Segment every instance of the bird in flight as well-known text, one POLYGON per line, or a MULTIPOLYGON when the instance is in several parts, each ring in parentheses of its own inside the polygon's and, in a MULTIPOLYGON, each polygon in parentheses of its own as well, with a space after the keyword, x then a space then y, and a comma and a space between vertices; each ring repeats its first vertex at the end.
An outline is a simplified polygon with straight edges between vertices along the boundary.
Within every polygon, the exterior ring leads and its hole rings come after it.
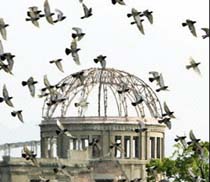
POLYGON ((17 116, 19 120, 23 123, 24 123, 22 114, 22 110, 17 110, 19 111, 12 111, 11 114, 14 118, 15 117, 17 116))
POLYGON ((131 22, 131 25, 136 24, 139 30, 142 34, 144 34, 144 30, 142 22, 144 21, 144 20, 140 18, 141 12, 138 11, 134 8, 132 8, 131 13, 128 13, 127 16, 129 19, 131 16, 135 19, 133 20, 135 21, 131 22))
POLYGON ((31 96, 34 97, 35 95, 35 84, 39 83, 33 79, 35 78, 31 77, 26 81, 22 81, 22 86, 26 86, 27 85, 29 89, 31 96))
POLYGON ((74 39, 73 39, 70 46, 70 49, 68 48, 65 49, 66 56, 67 55, 71 54, 73 58, 73 59, 77 65, 80 65, 79 54, 78 56, 78 51, 82 49, 78 48, 77 47, 77 41, 74 39))
POLYGON ((12 104, 11 99, 14 97, 10 97, 7 89, 5 84, 4 83, 3 90, 3 97, 0 97, 0 103, 4 101, 5 101, 6 104, 11 107, 14 107, 13 102, 12 104))
POLYGON ((64 16, 63 12, 61 10, 57 9, 55 9, 55 11, 57 14, 57 19, 53 21, 55 23, 63 21, 65 18, 66 20, 66 16, 64 16))
POLYGON ((169 108, 166 103, 165 101, 164 103, 164 109, 165 113, 161 115, 163 116, 161 117, 169 116, 171 118, 177 118, 173 115, 174 113, 172 110, 171 112, 169 108))
POLYGON ((157 81, 160 79, 160 73, 156 71, 150 71, 149 74, 150 74, 154 77, 149 77, 149 80, 150 82, 157 81))
POLYGON ((38 162, 36 158, 37 154, 33 153, 35 152, 31 150, 29 150, 27 146, 24 146, 22 153, 22 157, 26 159, 27 160, 31 160, 34 166, 39 167, 39 166, 38 162))
POLYGON ((187 19, 185 23, 184 21, 182 24, 183 27, 188 26, 189 29, 193 36, 197 37, 196 29, 195 28, 194 23, 195 25, 196 21, 194 21, 187 19))
POLYGON ((62 123, 58 120, 56 120, 56 123, 59 130, 56 130, 56 134, 59 135, 63 134, 70 138, 76 138, 68 131, 69 130, 65 128, 62 123))
POLYGON ((164 91, 168 90, 168 85, 167 87, 164 83, 164 80, 162 74, 161 72, 160 77, 157 81, 158 81, 159 88, 155 90, 157 91, 156 92, 164 91))
POLYGON ((139 133, 147 131, 147 129, 144 122, 139 120, 137 120, 139 125, 139 128, 136 128, 134 131, 137 133, 139 133))
POLYGON ((191 57, 188 59, 190 60, 190 64, 188 65, 186 65, 186 69, 188 69, 188 70, 192 68, 192 69, 200 75, 201 75, 200 69, 197 67, 202 63, 198 62, 194 62, 196 61, 191 57))
POLYGON ((84 3, 82 3, 84 14, 85 15, 81 17, 81 19, 88 18, 91 16, 92 16, 92 8, 88 8, 84 3))
POLYGON ((80 41, 85 35, 85 33, 83 33, 81 28, 77 27, 73 27, 72 30, 73 30, 77 33, 72 33, 72 38, 75 39, 77 38, 77 41, 80 41))
POLYGON ((205 33, 205 35, 202 35, 203 40, 204 39, 208 37, 209 37, 209 28, 201 28, 201 31, 202 29, 205 33))
POLYGON ((105 69, 106 65, 106 60, 105 60, 107 56, 99 55, 100 56, 96 56, 98 57, 94 59, 94 62, 97 63, 99 62, 100 63, 102 68, 105 69))
POLYGON ((61 64, 62 59, 57 59, 49 61, 50 64, 55 64, 60 71, 63 72, 64 72, 63 68, 62 63, 61 64))
POLYGON ((153 23, 153 14, 152 16, 153 11, 146 10, 142 12, 144 13, 140 14, 140 17, 145 16, 152 25, 153 23))
POLYGON ((52 16, 55 14, 51 12, 49 2, 48 4, 48 0, 45 0, 44 5, 44 15, 46 19, 49 24, 54 24, 54 21, 52 17, 52 16))
POLYGON ((158 120, 158 123, 162 124, 163 122, 170 130, 171 128, 171 123, 170 119, 172 118, 168 117, 165 117, 162 119, 158 120))

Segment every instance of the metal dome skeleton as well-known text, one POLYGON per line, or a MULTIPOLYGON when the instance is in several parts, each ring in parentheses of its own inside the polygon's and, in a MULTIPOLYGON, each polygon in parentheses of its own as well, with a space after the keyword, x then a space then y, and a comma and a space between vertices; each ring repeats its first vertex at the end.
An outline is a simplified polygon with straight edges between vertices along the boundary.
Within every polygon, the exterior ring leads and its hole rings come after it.
MULTIPOLYGON (((98 91, 97 92, 98 117, 107 117, 108 99, 108 94, 113 94, 119 117, 125 117, 129 116, 128 107, 132 107, 135 108, 137 118, 138 117, 144 118, 147 113, 151 115, 146 117, 150 117, 157 118, 162 116, 162 110, 160 102, 155 93, 144 81, 139 78, 124 71, 117 70, 112 68, 100 69, 102 68, 91 68, 89 69, 80 71, 84 76, 84 80, 79 79, 71 76, 75 74, 72 74, 66 77, 57 84, 55 90, 54 94, 50 94, 45 98, 44 105, 42 112, 42 117, 54 117, 55 111, 58 111, 60 117, 66 117, 69 107, 73 105, 74 108, 75 97, 79 95, 86 100, 87 100, 92 90, 97 87, 98 91), (47 104, 55 97, 64 98, 62 101, 51 105, 47 104), (131 102, 136 102, 139 98, 139 97, 143 98, 143 102, 135 106, 132 106, 131 102), (127 92, 123 93, 118 93, 123 87, 127 88, 127 92)), ((83 108, 78 108, 79 116, 84 116, 83 108)), ((90 106, 92 102, 88 100, 90 106)))

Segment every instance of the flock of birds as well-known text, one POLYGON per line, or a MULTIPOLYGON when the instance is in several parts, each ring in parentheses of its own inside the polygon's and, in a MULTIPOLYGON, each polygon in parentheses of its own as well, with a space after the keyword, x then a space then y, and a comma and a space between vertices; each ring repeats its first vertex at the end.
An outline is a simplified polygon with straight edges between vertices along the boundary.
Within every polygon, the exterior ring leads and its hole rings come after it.
MULTIPOLYGON (((35 27, 39 27, 39 22, 41 18, 45 18, 48 23, 52 25, 61 22, 67 18, 62 11, 56 8, 54 13, 51 10, 48 0, 44 0, 44 11, 42 12, 39 7, 35 6, 29 7, 27 13, 26 21, 32 23, 35 27)), ((65 82, 61 85, 51 85, 46 74, 43 79, 45 87, 41 89, 41 94, 37 96, 43 97, 50 95, 50 101, 46 104, 50 106, 61 103, 68 98, 63 97, 58 94, 57 89, 62 89, 66 86, 65 82)), ((82 40, 86 34, 82 30, 82 28, 77 27, 73 27, 72 40, 69 47, 65 49, 65 55, 71 55, 75 64, 80 65, 79 52, 81 50, 78 46, 78 42, 82 40)), ((132 8, 130 13, 126 14, 128 18, 134 18, 130 25, 136 25, 141 34, 145 34, 143 25, 144 17, 146 17, 150 24, 153 24, 153 11, 148 10, 139 11, 134 8, 132 8)), ((0 70, 5 72, 11 74, 13 69, 15 55, 9 52, 4 52, 2 41, 0 39, 0 70)), ((159 87, 156 90, 156 92, 164 91, 168 91, 168 86, 164 84, 163 74, 156 71, 151 71, 149 79, 150 82, 156 82, 159 87)), ((175 117, 174 112, 170 110, 165 101, 163 107, 165 112, 163 113, 162 118, 157 121, 160 123, 164 123, 171 130, 171 119, 175 117)), ((22 81, 21 85, 28 88, 32 97, 35 97, 35 86, 38 82, 32 76, 26 80, 22 81)), ((12 101, 13 97, 9 93, 5 84, 3 84, 2 97, 0 97, 0 103, 4 102, 11 107, 15 107, 12 101)), ((35 166, 40 167, 36 159, 36 154, 25 146, 22 155, 26 160, 31 160, 35 166)), ((195 23, 197 22, 188 19, 180 25, 187 27, 193 36, 197 37, 195 23)), ((55 134, 59 135, 63 134, 71 138, 75 138, 62 124, 60 121, 56 121, 58 129, 55 134)), ((86 4, 81 0, 79 0, 83 8, 84 14, 81 18, 82 19, 90 18, 93 14, 92 8, 88 8, 86 4)), ((6 30, 9 25, 4 22, 3 18, 0 18, 0 33, 3 39, 7 41, 7 32, 6 30)), ((196 62, 191 56, 189 62, 185 69, 192 69, 200 74, 199 66, 201 62, 196 62)), ((195 151, 199 152, 202 156, 202 148, 199 144, 199 140, 195 138, 195 137, 191 130, 190 134, 191 144, 195 144, 195 151)), ((100 55, 93 59, 93 63, 100 63, 102 69, 106 69, 106 56, 100 55)), ((49 64, 55 64, 60 72, 64 72, 62 64, 62 59, 49 60, 49 64)), ((22 110, 11 110, 11 116, 16 117, 22 122, 24 122, 22 112, 22 110)), ((79 79, 82 85, 85 79, 84 72, 82 71, 71 75, 73 77, 79 79)), ((80 107, 85 108, 89 104, 86 99, 82 99, 78 103, 74 103, 75 107, 80 107)), ((147 130, 143 122, 139 121, 139 127, 133 131, 137 133, 144 132, 147 130)), ((90 147, 97 147, 98 150, 102 150, 99 144, 99 139, 94 139, 89 144, 90 147)), ((136 100, 137 101, 130 103, 135 107, 146 99, 143 96, 139 95, 136 100)), ((114 148, 117 150, 124 151, 121 146, 121 143, 113 143, 110 145, 110 149, 114 148)), ((116 91, 120 94, 128 92, 129 88, 125 85, 124 85, 116 91)), ((184 147, 188 147, 185 141, 186 137, 180 136, 182 137, 177 136, 176 141, 180 141, 184 147)), ((209 37, 209 28, 201 28, 205 34, 201 36, 204 39, 209 37)), ((123 0, 111 0, 111 4, 127 5, 123 0)), ((65 173, 65 166, 60 165, 59 167, 54 169, 56 175, 59 171, 65 173)), ((49 179, 45 179, 40 176, 41 181, 50 181, 49 179)), ((141 181, 141 179, 135 179, 130 182, 141 181)), ((192 172, 188 171, 193 176, 192 172)))

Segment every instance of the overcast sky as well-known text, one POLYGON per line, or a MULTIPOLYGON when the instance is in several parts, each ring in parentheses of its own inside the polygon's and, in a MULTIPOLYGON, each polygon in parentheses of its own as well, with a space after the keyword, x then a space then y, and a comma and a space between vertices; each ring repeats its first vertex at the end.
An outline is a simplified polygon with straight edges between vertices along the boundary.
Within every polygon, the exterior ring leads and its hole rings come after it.
POLYGON ((202 1, 182 0, 171 1, 165 0, 125 0, 127 6, 116 5, 112 5, 110 0, 84 0, 87 6, 93 8, 93 16, 87 19, 81 20, 80 17, 83 16, 83 11, 79 0, 49 0, 52 12, 56 8, 62 10, 67 17, 67 19, 55 25, 48 24, 45 19, 40 19, 40 28, 36 27, 29 22, 25 21, 27 9, 31 6, 39 6, 43 11, 43 6, 44 0, 23 0, 19 1, 9 0, 0 0, 0 15, 9 26, 7 29, 7 41, 2 40, 5 52, 11 52, 16 55, 13 76, 0 71, 0 97, 2 93, 3 84, 6 84, 10 95, 14 97, 13 102, 15 106, 15 110, 22 109, 25 124, 20 123, 17 118, 12 118, 10 112, 14 109, 0 102, 0 144, 7 143, 39 139, 39 125, 42 119, 41 112, 43 104, 43 100, 38 98, 32 98, 27 89, 21 86, 21 81, 27 79, 32 76, 39 81, 38 89, 43 87, 43 75, 47 74, 49 79, 52 83, 56 83, 67 76, 82 69, 87 69, 91 67, 99 67, 92 60, 100 54, 107 55, 107 66, 132 73, 142 79, 154 89, 156 88, 155 84, 148 83, 148 72, 154 70, 164 73, 165 82, 169 87, 170 91, 157 94, 162 103, 166 101, 171 109, 175 111, 177 119, 172 121, 172 130, 166 129, 166 155, 171 154, 175 136, 184 134, 188 135, 190 129, 193 129, 195 135, 203 140, 209 140, 209 38, 202 40, 201 36, 204 32, 200 29, 204 27, 209 27, 209 0, 203 0, 202 1), (70 56, 66 56, 64 50, 70 45, 72 28, 76 26, 82 28, 86 35, 79 43, 80 51, 81 66, 76 65, 70 56), (130 25, 131 19, 127 18, 126 14, 130 12, 133 7, 141 11, 148 9, 153 11, 154 23, 152 26, 146 19, 143 23, 145 30, 145 35, 141 34, 135 25, 130 25), (201 63, 200 68, 202 75, 201 77, 191 70, 186 70, 185 66, 188 62, 190 55, 197 61, 201 63), (191 19, 197 21, 196 26, 198 37, 193 37, 189 30, 180 24, 187 19, 191 19), (64 73, 59 72, 55 66, 49 64, 49 61, 56 58, 63 58, 64 73))

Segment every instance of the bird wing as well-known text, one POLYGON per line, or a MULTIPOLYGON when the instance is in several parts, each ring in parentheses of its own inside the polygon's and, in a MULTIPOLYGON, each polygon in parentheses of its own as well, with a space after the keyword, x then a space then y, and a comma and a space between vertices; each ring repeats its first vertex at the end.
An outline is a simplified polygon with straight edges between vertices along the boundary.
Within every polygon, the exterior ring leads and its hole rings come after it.
POLYGON ((46 87, 50 87, 51 86, 49 81, 46 74, 45 76, 44 74, 44 84, 46 87))
POLYGON ((31 155, 32 153, 28 148, 27 146, 24 146, 23 150, 25 154, 26 153, 27 155, 31 155))
POLYGON ((3 96, 4 98, 8 98, 9 96, 8 91, 5 84, 4 83, 3 90, 3 96))
POLYGON ((77 34, 81 34, 82 33, 82 29, 78 27, 73 27, 72 30, 76 31, 77 34))
POLYGON ((74 60, 77 65, 80 65, 80 62, 78 53, 74 52, 76 53, 72 53, 73 60, 74 60))
POLYGON ((62 61, 56 61, 55 63, 58 69, 62 72, 64 72, 61 62, 62 61))
POLYGON ((140 128, 145 128, 145 123, 143 121, 137 120, 140 128))
POLYGON ((124 1, 122 0, 117 0, 118 3, 122 5, 126 5, 124 1))
POLYGON ((57 17, 58 21, 61 21, 63 16, 64 15, 62 11, 58 9, 55 9, 55 10, 57 13, 57 17))
POLYGON ((59 128, 59 129, 63 131, 64 129, 64 127, 58 119, 56 122, 56 123, 59 128))
POLYGON ((19 119, 22 123, 24 123, 22 113, 20 112, 18 112, 17 115, 19 119))
POLYGON ((170 120, 169 120, 165 122, 166 126, 170 129, 172 128, 172 125, 170 120))
POLYGON ((88 15, 89 10, 85 4, 83 2, 82 4, 85 16, 86 15, 88 15))
POLYGON ((156 71, 151 71, 148 73, 153 75, 153 77, 155 77, 159 76, 159 73, 156 71))
POLYGON ((161 87, 165 86, 163 78, 162 73, 160 73, 160 77, 158 81, 158 85, 161 87))
POLYGON ((29 83, 32 83, 28 85, 29 90, 32 97, 36 96, 35 95, 35 87, 33 83, 34 81, 33 77, 30 77, 28 80, 29 83))
POLYGON ((4 51, 3 46, 1 40, 0 41, 0 55, 4 54, 4 51))
POLYGON ((50 10, 50 6, 49 5, 48 0, 45 0, 44 4, 44 8, 45 16, 47 20, 50 24, 54 24, 54 22, 52 18, 52 14, 50 10))
POLYGON ((0 27, 0 31, 2 36, 5 41, 7 37, 5 26, 4 28, 4 24, 5 25, 3 18, 0 18, 0 25, 2 25, 2 27, 0 27))
POLYGON ((201 28, 201 30, 203 30, 208 36, 209 34, 209 28, 201 28))
POLYGON ((151 24, 153 24, 153 15, 151 14, 149 14, 146 16, 151 24))
POLYGON ((164 109, 166 113, 170 113, 171 112, 166 103, 165 101, 164 104, 164 109))
POLYGON ((196 64, 195 60, 191 57, 188 59, 190 59, 190 63, 191 65, 195 65, 196 64))
POLYGON ((192 141, 196 140, 196 138, 192 130, 190 130, 190 135, 189 133, 190 138, 192 141))
POLYGON ((64 132, 66 136, 70 137, 71 138, 76 138, 76 137, 72 135, 69 131, 65 131, 67 132, 64 132))

